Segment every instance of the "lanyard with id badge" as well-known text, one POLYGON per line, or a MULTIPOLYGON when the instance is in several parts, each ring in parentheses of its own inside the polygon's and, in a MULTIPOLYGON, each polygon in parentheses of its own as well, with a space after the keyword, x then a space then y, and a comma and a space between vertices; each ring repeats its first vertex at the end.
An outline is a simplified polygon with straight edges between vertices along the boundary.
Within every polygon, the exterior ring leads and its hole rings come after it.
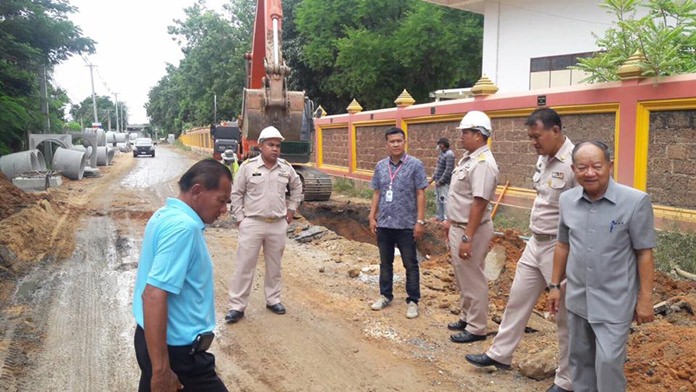
POLYGON ((404 165, 408 156, 405 156, 402 162, 401 163, 394 172, 392 175, 391 164, 392 163, 388 162, 387 162, 390 179, 389 187, 385 194, 385 201, 388 202, 392 202, 393 200, 393 192, 392 188, 394 180, 399 171, 404 165))

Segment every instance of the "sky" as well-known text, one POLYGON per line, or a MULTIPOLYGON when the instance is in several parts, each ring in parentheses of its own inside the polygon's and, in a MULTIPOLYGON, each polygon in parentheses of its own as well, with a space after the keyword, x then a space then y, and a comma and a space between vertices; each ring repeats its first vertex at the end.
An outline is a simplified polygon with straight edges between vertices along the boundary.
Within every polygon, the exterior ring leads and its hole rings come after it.
MULTIPOLYGON (((82 30, 82 35, 96 41, 96 54, 85 57, 94 65, 94 89, 97 96, 110 96, 113 103, 118 93, 118 100, 127 106, 129 114, 129 124, 140 124, 148 122, 144 105, 148 99, 147 95, 150 89, 164 76, 167 62, 176 65, 183 56, 180 49, 167 33, 167 26, 174 25, 174 19, 184 19, 184 8, 194 5, 194 0, 169 0, 165 1, 137 0, 108 1, 102 0, 69 0, 70 4, 78 8, 77 12, 70 15, 70 20, 82 30)), ((67 91, 70 101, 77 104, 90 97, 92 92, 89 68, 80 55, 73 57, 56 67, 53 76, 54 84, 67 91)), ((219 11, 227 0, 206 0, 207 7, 219 11)))

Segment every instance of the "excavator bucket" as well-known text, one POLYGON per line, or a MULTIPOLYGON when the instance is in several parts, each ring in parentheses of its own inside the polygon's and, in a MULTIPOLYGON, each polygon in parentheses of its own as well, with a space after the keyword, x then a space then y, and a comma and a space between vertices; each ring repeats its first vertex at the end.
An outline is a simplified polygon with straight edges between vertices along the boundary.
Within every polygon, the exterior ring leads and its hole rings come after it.
POLYGON ((304 92, 298 92, 288 91, 285 95, 286 98, 284 103, 273 105, 266 103, 266 91, 263 89, 245 89, 243 98, 242 131, 243 136, 250 142, 255 143, 262 129, 268 126, 275 126, 281 133, 286 140, 292 141, 301 139, 301 134, 302 120, 304 108, 304 92))

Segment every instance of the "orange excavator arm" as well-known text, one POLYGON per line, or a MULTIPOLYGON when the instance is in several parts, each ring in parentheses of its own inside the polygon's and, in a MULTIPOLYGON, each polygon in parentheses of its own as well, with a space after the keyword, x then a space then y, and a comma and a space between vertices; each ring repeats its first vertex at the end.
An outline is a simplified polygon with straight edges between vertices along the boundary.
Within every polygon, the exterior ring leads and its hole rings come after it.
POLYGON ((242 114, 243 149, 245 153, 255 144, 261 130, 267 126, 273 125, 280 130, 286 140, 299 140, 304 108, 304 91, 294 92, 288 91, 286 79, 290 72, 290 68, 286 65, 282 53, 282 5, 281 0, 258 0, 256 10, 252 47, 252 52, 245 55, 247 62, 247 85, 244 91, 242 114))

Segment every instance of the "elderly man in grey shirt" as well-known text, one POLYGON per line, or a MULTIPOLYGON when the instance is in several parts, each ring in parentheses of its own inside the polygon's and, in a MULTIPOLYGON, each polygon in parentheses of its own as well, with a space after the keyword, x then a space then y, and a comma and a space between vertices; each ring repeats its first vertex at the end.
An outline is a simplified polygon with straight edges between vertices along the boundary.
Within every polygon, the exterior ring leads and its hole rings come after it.
POLYGON ((407 309, 406 318, 414 318, 418 316, 418 304, 420 297, 419 267, 416 255, 415 241, 421 238, 424 231, 425 197, 424 189, 428 186, 423 163, 416 158, 405 153, 405 132, 399 128, 393 127, 388 130, 385 135, 389 157, 381 160, 377 163, 372 180, 373 195, 369 217, 370 230, 376 234, 380 257, 380 297, 370 306, 374 310, 381 310, 389 305, 393 298, 393 265, 395 246, 399 249, 406 274, 407 309))
POLYGON ((579 392, 591 391, 610 392, 624 391, 626 387, 624 366, 629 328, 633 319, 639 324, 654 320, 651 296, 654 272, 653 251, 655 244, 654 218, 650 198, 646 193, 617 183, 611 178, 612 162, 607 146, 600 142, 586 142, 576 145, 572 155, 574 173, 580 186, 563 193, 560 198, 560 216, 557 242, 554 254, 554 265, 549 295, 550 311, 557 312, 559 303, 559 283, 567 275, 566 306, 568 311, 569 343, 570 348, 569 359, 574 391, 579 392))

